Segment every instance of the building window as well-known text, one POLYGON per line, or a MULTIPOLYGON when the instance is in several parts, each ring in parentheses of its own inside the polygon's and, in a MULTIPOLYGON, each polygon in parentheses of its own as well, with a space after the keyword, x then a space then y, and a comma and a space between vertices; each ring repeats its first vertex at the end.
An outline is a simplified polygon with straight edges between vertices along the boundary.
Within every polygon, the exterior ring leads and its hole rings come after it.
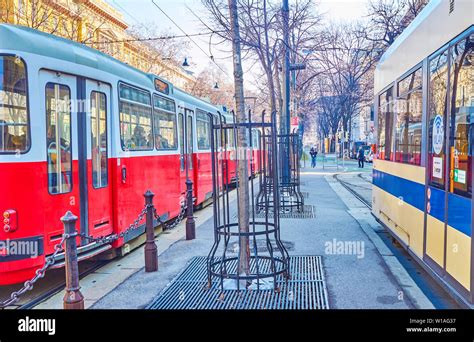
POLYGON ((200 110, 197 110, 196 124, 197 134, 197 139, 198 149, 203 150, 210 149, 210 117, 204 112, 200 110))
POLYGON ((26 152, 30 146, 28 110, 28 96, 26 67, 24 63, 20 58, 12 56, 0 56, 0 153, 11 153, 26 152))
POLYGON ((472 186, 471 173, 472 175, 471 161, 473 149, 472 138, 474 123, 473 119, 474 111, 474 35, 471 35, 457 44, 452 49, 453 53, 451 65, 451 102, 452 104, 450 118, 450 173, 450 192, 471 198, 472 186))
POLYGON ((72 191, 72 162, 71 139, 71 121, 70 98, 70 90, 67 86, 49 82, 46 86, 46 108, 47 146, 48 187, 50 193, 55 194, 66 193, 72 191))
POLYGON ((394 115, 394 107, 393 86, 379 96, 378 128, 378 158, 386 160, 392 160, 391 152, 392 144, 393 127, 394 115))
POLYGON ((152 119, 151 106, 151 99, 149 93, 126 85, 120 84, 120 100, 119 104, 120 118, 121 140, 122 150, 149 150, 153 149, 152 119))
POLYGON ((397 116, 395 142, 395 161, 409 164, 420 165, 421 161, 422 122, 422 69, 420 68, 398 82, 398 98, 396 102, 396 111, 397 116))
POLYGON ((177 137, 176 116, 175 105, 174 101, 155 95, 154 98, 154 127, 155 145, 157 149, 177 149, 177 137))

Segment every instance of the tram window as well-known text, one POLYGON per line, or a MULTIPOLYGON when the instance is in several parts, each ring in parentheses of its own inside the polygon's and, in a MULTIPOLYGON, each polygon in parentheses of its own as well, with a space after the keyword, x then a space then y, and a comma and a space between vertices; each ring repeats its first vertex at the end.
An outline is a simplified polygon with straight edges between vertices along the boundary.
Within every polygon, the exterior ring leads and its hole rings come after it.
POLYGON ((26 68, 25 63, 19 57, 9 56, 0 56, 0 153, 11 153, 26 152, 30 146, 28 112, 28 98, 26 68))
MULTIPOLYGON (((187 151, 188 169, 193 169, 193 141, 193 122, 192 117, 191 115, 187 115, 186 127, 187 133, 187 141, 186 143, 187 147, 187 151)), ((186 112, 190 113, 187 111, 186 111, 186 112)))
POLYGON ((447 101, 448 62, 448 50, 440 54, 430 61, 429 65, 430 69, 429 114, 429 123, 428 132, 429 136, 428 153, 428 163, 430 179, 430 184, 436 187, 444 188, 445 184, 445 146, 444 141, 445 135, 444 128, 446 125, 447 101))
POLYGON ((470 197, 472 192, 471 165, 472 152, 473 147, 471 143, 474 125, 474 35, 471 35, 454 46, 451 67, 451 97, 452 105, 450 119, 450 174, 450 191, 461 195, 470 197))
POLYGON ((396 111, 397 116, 395 142, 395 161, 398 162, 420 165, 421 161, 421 157, 422 109, 422 98, 421 67, 398 83, 399 96, 396 102, 396 111))
POLYGON ((46 97, 47 156, 48 176, 48 189, 51 194, 69 193, 72 189, 72 164, 71 141, 71 120, 70 97, 70 90, 68 86, 52 83, 47 83, 45 91, 46 97))
POLYGON ((92 179, 94 188, 100 188, 108 186, 108 164, 107 153, 108 149, 107 138, 107 117, 106 94, 94 91, 91 94, 91 145, 92 167, 92 179))
POLYGON ((185 170, 185 137, 184 139, 185 134, 184 125, 184 120, 183 115, 181 112, 178 116, 178 120, 180 132, 180 138, 179 136, 180 142, 180 152, 181 156, 180 161, 180 166, 181 170, 185 170))
POLYGON ((198 145, 198 149, 203 150, 210 149, 210 119, 208 115, 204 112, 199 110, 197 110, 196 124, 197 134, 198 145))
POLYGON ((119 104, 120 116, 121 140, 122 149, 131 151, 138 150, 149 150, 153 149, 152 119, 150 93, 134 88, 122 84, 120 87, 120 100, 119 104))
POLYGON ((155 145, 157 149, 177 149, 177 134, 175 106, 174 101, 155 95, 154 98, 154 129, 155 145))
POLYGON ((391 149, 392 145, 393 125, 394 112, 393 87, 391 87, 379 96, 378 126, 378 154, 379 152, 378 159, 392 160, 391 149))

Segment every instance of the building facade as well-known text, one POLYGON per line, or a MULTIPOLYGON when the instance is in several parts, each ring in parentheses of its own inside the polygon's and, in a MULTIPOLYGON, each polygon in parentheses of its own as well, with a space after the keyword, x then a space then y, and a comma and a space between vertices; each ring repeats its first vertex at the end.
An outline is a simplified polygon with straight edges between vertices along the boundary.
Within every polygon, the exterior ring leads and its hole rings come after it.
POLYGON ((136 37, 132 36, 127 32, 128 26, 120 12, 103 0, 0 0, 0 22, 22 25, 79 42, 99 50, 110 55, 119 60, 143 71, 153 73, 171 82, 180 88, 186 88, 195 82, 195 78, 173 62, 163 59, 159 52, 143 42, 137 41, 136 37))

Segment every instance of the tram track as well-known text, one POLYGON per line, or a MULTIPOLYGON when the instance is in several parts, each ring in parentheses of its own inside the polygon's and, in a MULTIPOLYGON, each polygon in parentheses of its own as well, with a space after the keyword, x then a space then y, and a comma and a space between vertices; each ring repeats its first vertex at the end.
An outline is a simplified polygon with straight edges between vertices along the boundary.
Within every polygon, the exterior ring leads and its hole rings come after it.
MULTIPOLYGON (((370 209, 372 209, 371 203, 365 199, 362 195, 352 188, 356 185, 350 183, 343 180, 338 177, 342 174, 336 174, 332 177, 337 181, 355 197, 364 204, 364 205, 370 209)), ((370 182, 363 178, 361 174, 359 172, 358 177, 369 183, 371 183, 370 182)))

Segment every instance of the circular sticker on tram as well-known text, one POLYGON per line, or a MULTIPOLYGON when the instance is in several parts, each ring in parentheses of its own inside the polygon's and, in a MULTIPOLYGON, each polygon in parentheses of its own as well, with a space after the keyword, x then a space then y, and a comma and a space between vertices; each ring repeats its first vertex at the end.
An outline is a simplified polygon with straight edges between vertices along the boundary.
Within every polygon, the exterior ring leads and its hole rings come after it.
POLYGON ((432 136, 432 140, 433 150, 435 154, 440 154, 442 150, 444 141, 444 130, 443 117, 440 115, 436 115, 435 119, 434 117, 432 136))

